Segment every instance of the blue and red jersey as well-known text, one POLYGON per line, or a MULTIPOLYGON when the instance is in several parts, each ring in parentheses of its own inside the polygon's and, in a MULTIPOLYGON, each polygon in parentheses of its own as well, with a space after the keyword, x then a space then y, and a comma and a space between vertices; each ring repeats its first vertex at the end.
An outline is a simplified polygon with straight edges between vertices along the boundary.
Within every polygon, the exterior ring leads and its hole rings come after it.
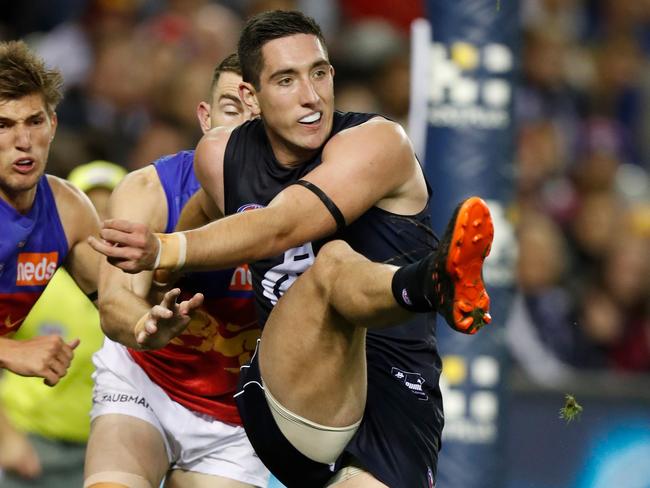
MULTIPOLYGON (((198 291, 206 296, 202 309, 183 332, 162 349, 143 352, 129 349, 130 354, 154 382, 164 389, 172 399, 192 410, 209 415, 222 421, 235 424, 241 423, 233 397, 237 384, 240 366, 248 362, 254 350, 260 331, 255 312, 251 278, 247 265, 233 269, 218 271, 188 273, 176 284, 183 292, 181 299, 188 298, 198 291)), ((193 172, 193 151, 184 151, 159 159, 154 164, 167 199, 168 214, 166 232, 173 232, 184 206, 200 186, 193 172)))
POLYGON ((23 215, 5 201, 0 198, 0 336, 8 337, 16 332, 58 268, 62 265, 68 252, 68 242, 57 209, 54 197, 46 176, 42 175, 38 183, 34 202, 29 212, 23 215))

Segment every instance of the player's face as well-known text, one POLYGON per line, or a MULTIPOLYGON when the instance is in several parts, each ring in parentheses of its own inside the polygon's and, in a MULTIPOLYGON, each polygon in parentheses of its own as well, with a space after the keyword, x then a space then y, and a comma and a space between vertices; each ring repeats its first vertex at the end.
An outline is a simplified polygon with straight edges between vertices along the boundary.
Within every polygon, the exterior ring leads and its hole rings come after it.
POLYGON ((315 35, 298 34, 269 41, 262 48, 263 66, 260 76, 260 89, 257 93, 257 101, 275 154, 280 162, 289 164, 302 161, 324 144, 331 131, 334 106, 333 77, 334 71, 328 60, 324 47, 315 35))
POLYGON ((250 119, 252 115, 250 108, 243 103, 239 96, 239 85, 243 79, 236 73, 226 71, 220 74, 218 81, 213 91, 210 109, 210 127, 217 127, 223 126, 228 127, 234 127, 250 119))
POLYGON ((55 114, 48 114, 42 95, 33 94, 14 100, 0 100, 0 196, 7 201, 13 201, 34 189, 40 177, 44 172, 51 142, 54 136, 57 122, 55 114))

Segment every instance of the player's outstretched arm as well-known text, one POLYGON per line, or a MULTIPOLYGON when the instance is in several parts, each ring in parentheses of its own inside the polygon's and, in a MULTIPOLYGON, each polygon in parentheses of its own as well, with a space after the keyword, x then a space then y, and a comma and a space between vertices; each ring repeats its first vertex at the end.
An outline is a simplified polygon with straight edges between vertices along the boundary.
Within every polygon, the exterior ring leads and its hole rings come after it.
MULTIPOLYGON (((127 274, 102 259, 100 266, 99 289, 99 305, 102 328, 108 337, 129 347, 140 349, 164 346, 173 336, 167 329, 173 330, 173 334, 178 334, 187 324, 186 316, 161 316, 160 304, 152 306, 148 301, 152 283, 152 273, 127 274), (157 329, 145 336, 140 333, 144 323, 156 323, 160 317, 166 319, 157 329)), ((127 219, 138 225, 160 232, 167 226, 167 211, 165 195, 154 167, 150 166, 127 175, 114 191, 109 202, 109 215, 116 218, 127 219)))
POLYGON ((24 340, 17 340, 5 338, 0 338, 0 367, 11 371, 22 376, 37 377, 42 377, 46 385, 54 387, 66 373, 73 358, 73 350, 79 345, 79 339, 75 339, 67 343, 58 335, 46 335, 24 340))
MULTIPOLYGON (((226 268, 276 255, 292 247, 332 234, 336 229, 336 222, 321 200, 311 190, 293 184, 279 193, 267 207, 229 216, 195 230, 155 236, 145 226, 123 220, 105 221, 100 234, 104 241, 95 239, 90 243, 96 250, 106 255, 112 264, 130 273, 145 269, 213 269, 226 268)), ((424 207, 427 197, 423 177, 407 137, 398 125, 380 118, 342 132, 329 141, 323 153, 323 163, 304 178, 322 189, 339 208, 347 223, 352 222, 372 206, 377 205, 397 213, 416 213, 424 207), (408 192, 417 195, 410 200, 401 197, 408 192), (410 186, 421 188, 418 192, 408 191, 410 186)), ((203 138, 195 153, 195 171, 207 193, 219 204, 223 206, 223 184, 217 177, 204 182, 201 167, 214 167, 216 154, 223 156, 224 141, 209 134, 203 138)))

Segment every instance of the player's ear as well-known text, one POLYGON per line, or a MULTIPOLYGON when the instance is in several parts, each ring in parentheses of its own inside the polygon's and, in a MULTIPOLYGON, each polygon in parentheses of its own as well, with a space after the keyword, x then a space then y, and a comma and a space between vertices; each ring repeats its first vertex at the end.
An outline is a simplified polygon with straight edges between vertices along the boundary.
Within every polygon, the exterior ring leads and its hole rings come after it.
POLYGON ((261 112, 257 98, 255 89, 250 83, 242 81, 239 85, 239 94, 240 98, 249 109, 254 117, 259 116, 261 112))
POLYGON ((210 115, 211 107, 206 101, 201 101, 198 105, 196 111, 197 116, 202 132, 205 133, 211 128, 211 117, 210 115))
POLYGON ((52 142, 56 133, 56 131, 58 124, 58 119, 57 115, 55 111, 53 111, 47 115, 50 117, 51 131, 50 142, 52 142))

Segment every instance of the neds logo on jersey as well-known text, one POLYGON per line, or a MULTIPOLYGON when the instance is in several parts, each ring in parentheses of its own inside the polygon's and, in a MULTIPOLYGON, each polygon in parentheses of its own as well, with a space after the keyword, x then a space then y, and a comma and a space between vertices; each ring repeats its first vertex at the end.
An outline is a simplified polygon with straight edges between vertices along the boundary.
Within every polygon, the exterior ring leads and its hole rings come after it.
POLYGON ((252 277, 247 263, 236 268, 233 273, 230 284, 229 289, 233 291, 252 291, 252 277))
POLYGON ((57 267, 58 257, 58 251, 46 253, 20 253, 18 256, 16 286, 37 286, 46 285, 55 273, 57 267))

